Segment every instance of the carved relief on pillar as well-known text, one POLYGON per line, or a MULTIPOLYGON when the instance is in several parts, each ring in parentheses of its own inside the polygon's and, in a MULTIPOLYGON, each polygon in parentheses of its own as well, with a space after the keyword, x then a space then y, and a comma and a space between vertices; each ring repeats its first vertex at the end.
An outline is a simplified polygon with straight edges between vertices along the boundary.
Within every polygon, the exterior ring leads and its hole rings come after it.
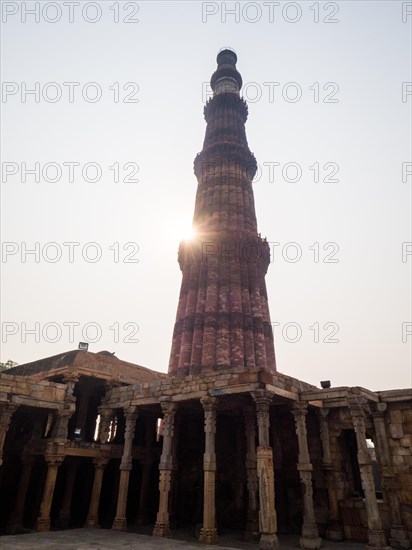
POLYGON ((302 469, 305 464, 308 466, 308 470, 312 470, 312 467, 310 463, 310 459, 307 440, 306 417, 308 413, 308 404, 305 402, 295 402, 293 405, 292 411, 295 421, 295 427, 298 440, 299 452, 299 463, 302 469))
POLYGON ((126 510, 130 472, 132 469, 132 446, 138 414, 138 408, 135 406, 131 406, 125 409, 124 414, 126 422, 125 428, 123 454, 119 468, 120 470, 120 476, 117 503, 116 516, 113 523, 112 528, 116 530, 125 530, 127 526, 126 510))
POLYGON ((167 537, 170 536, 169 510, 168 506, 169 496, 171 485, 171 475, 172 473, 170 469, 162 469, 159 473, 159 508, 153 532, 153 536, 167 537))
POLYGON ((174 423, 177 404, 168 400, 165 400, 160 403, 164 417, 163 418, 163 444, 161 457, 159 467, 159 469, 172 469, 173 465, 172 444, 174 433, 174 423))
POLYGON ((216 528, 211 528, 209 529, 205 528, 201 528, 200 534, 199 537, 199 542, 200 542, 207 545, 213 545, 217 544, 218 539, 217 530, 216 528))
POLYGON ((255 390, 251 394, 256 404, 256 413, 259 437, 259 446, 269 446, 269 429, 270 425, 269 412, 270 405, 273 399, 273 394, 265 390, 255 390))
POLYGON ((171 475, 170 470, 161 470, 159 475, 159 479, 161 487, 162 492, 167 493, 170 491, 171 485, 171 475))
POLYGON ((244 537, 247 540, 253 540, 258 537, 259 531, 258 506, 258 489, 257 466, 256 447, 255 443, 256 437, 256 413, 252 407, 247 407, 244 412, 246 443, 246 465, 248 499, 247 522, 244 537))
POLYGON ((312 466, 309 453, 307 438, 306 417, 308 413, 308 404, 305 402, 294 402, 291 411, 294 417, 299 450, 297 467, 301 483, 304 508, 303 513, 302 535, 300 539, 300 544, 301 548, 310 549, 317 549, 321 547, 321 539, 320 539, 314 511, 312 477, 312 466))
POLYGON ((138 417, 138 409, 135 405, 125 409, 124 415, 126 422, 125 426, 124 443, 123 453, 120 466, 120 470, 132 470, 132 445, 134 437, 136 425, 136 421, 138 417))
POLYGON ((132 441, 135 433, 136 421, 138 417, 138 408, 134 405, 124 409, 124 416, 126 421, 125 428, 125 433, 124 437, 125 441, 132 441))
POLYGON ((386 549, 387 547, 385 534, 383 530, 376 494, 370 454, 367 447, 366 438, 365 413, 370 412, 367 400, 363 396, 353 395, 348 397, 349 410, 351 415, 356 437, 358 452, 358 461, 365 498, 368 526, 368 539, 369 547, 376 549, 386 549))
POLYGON ((205 432, 215 432, 215 419, 217 404, 218 401, 216 397, 204 396, 200 400, 205 413, 205 432))
POLYGON ((259 479, 262 480, 262 487, 264 490, 260 491, 260 510, 259 514, 260 530, 265 533, 275 533, 277 529, 276 520, 276 516, 266 503, 274 501, 274 483, 273 460, 272 449, 269 447, 263 447, 259 446, 257 450, 257 466, 259 479))
POLYGON ((259 525, 260 537, 259 548, 264 549, 273 550, 278 548, 279 545, 277 535, 277 522, 275 504, 274 470, 273 463, 273 454, 272 449, 269 445, 270 415, 269 414, 270 406, 273 399, 273 394, 265 390, 257 390, 250 393, 255 402, 258 430, 257 465, 257 470, 259 497, 259 525))
POLYGON ((169 499, 171 488, 173 457, 172 451, 174 444, 173 440, 174 432, 174 420, 177 407, 176 403, 172 402, 167 398, 163 398, 160 403, 164 417, 163 444, 161 457, 159 467, 159 508, 153 532, 153 536, 170 537, 170 520, 169 499))
POLYGON ((200 532, 199 541, 207 544, 215 544, 218 539, 216 524, 215 493, 216 456, 215 451, 216 415, 217 405, 218 401, 216 397, 206 396, 200 399, 204 410, 205 451, 204 454, 204 492, 203 515, 203 525, 200 532))
POLYGON ((217 397, 205 396, 200 400, 204 410, 204 422, 205 442, 204 465, 204 469, 212 470, 216 470, 215 443, 217 397))

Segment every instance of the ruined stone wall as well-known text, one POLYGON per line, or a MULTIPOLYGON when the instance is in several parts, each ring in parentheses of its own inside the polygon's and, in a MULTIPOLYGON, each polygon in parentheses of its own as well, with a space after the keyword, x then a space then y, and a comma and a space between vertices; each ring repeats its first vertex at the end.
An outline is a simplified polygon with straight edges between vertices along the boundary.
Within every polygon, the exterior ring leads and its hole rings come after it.
POLYGON ((13 403, 57 408, 64 402, 66 391, 66 385, 45 381, 36 381, 24 376, 0 374, 0 402, 9 402, 10 398, 13 403))
POLYGON ((125 407, 129 406, 132 400, 135 405, 159 402, 160 397, 169 397, 174 401, 183 401, 189 399, 198 399, 211 392, 216 396, 234 393, 249 392, 262 387, 265 383, 268 390, 293 400, 297 400, 300 391, 313 388, 311 385, 280 373, 272 374, 266 372, 259 368, 247 369, 238 368, 215 372, 205 372, 200 374, 181 377, 169 377, 165 379, 151 382, 146 382, 129 386, 117 387, 109 391, 104 400, 105 405, 112 408, 125 407))

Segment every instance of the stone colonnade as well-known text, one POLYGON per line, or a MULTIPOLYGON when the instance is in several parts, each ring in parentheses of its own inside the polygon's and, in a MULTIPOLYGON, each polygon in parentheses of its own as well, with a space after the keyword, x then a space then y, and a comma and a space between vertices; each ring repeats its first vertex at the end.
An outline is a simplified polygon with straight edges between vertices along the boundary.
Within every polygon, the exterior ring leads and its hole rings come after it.
MULTIPOLYGON (((248 492, 248 517, 246 533, 255 537, 260 536, 259 548, 271 550, 278 548, 276 512, 275 506, 273 456, 269 441, 270 420, 269 409, 273 395, 265 390, 258 390, 251 393, 255 406, 245 408, 246 465, 248 492), (254 444, 257 430, 258 445, 254 444)), ((205 448, 203 464, 204 482, 203 524, 199 539, 206 544, 217 543, 216 506, 216 454, 215 450, 216 420, 218 401, 216 397, 206 396, 201 399, 204 415, 204 426, 205 448)), ((163 445, 159 468, 159 508, 153 533, 156 536, 170 536, 170 510, 172 478, 176 465, 175 417, 177 404, 164 397, 160 402, 163 414, 163 445)), ((57 413, 54 430, 55 440, 51 442, 45 455, 47 466, 47 475, 42 497, 39 516, 35 525, 38 531, 50 530, 50 513, 58 470, 65 458, 64 449, 64 440, 70 415, 62 411, 57 413)), ((126 511, 130 472, 132 468, 132 447, 138 413, 138 407, 132 406, 124 410, 126 422, 116 510, 113 529, 122 530, 127 528, 126 511)), ((302 468, 308 463, 306 435, 299 409, 296 414, 299 444, 302 448, 299 468, 305 488, 305 517, 302 540, 317 538, 311 536, 316 528, 314 521, 310 474, 302 468)), ((99 526, 98 512, 104 471, 109 459, 103 456, 93 459, 95 470, 86 526, 99 526)), ((77 464, 73 461, 67 465, 66 480, 59 520, 60 526, 67 526, 69 517, 77 464)), ((15 525, 21 523, 32 464, 30 459, 24 463, 19 489, 19 496, 13 518, 15 525)), ((102 445, 107 442, 114 411, 100 407, 99 441, 102 445)), ((9 416, 2 415, 3 422, 9 421, 14 410, 9 409, 9 416)), ((303 546, 311 549, 318 546, 303 546)))
MULTIPOLYGON (((246 464, 248 495, 248 506, 246 532, 246 538, 260 537, 259 546, 262 550, 274 550, 278 548, 273 459, 273 454, 269 439, 270 427, 270 406, 274 395, 264 390, 257 390, 251 393, 256 407, 249 406, 244 409, 246 450, 246 464), (255 445, 257 426, 258 446, 255 445)), ((203 463, 203 523, 198 540, 206 544, 215 544, 218 539, 216 520, 216 454, 215 450, 216 416, 219 402, 217 397, 206 396, 201 399, 204 415, 204 426, 205 448, 203 463)), ((301 547, 317 549, 321 546, 314 515, 311 473, 312 468, 309 457, 305 419, 307 412, 307 405, 299 404, 292 411, 295 417, 299 446, 299 462, 298 467, 302 482, 302 491, 304 502, 304 522, 301 540, 301 547)), ((177 404, 166 400, 161 403, 164 414, 164 436, 162 457, 159 468, 159 489, 160 495, 159 510, 153 534, 157 536, 170 536, 170 498, 172 470, 175 459, 173 454, 174 418, 177 404)))
MULTIPOLYGON (((259 548, 271 550, 278 548, 273 457, 269 439, 270 427, 270 407, 273 395, 265 390, 255 390, 250 394, 254 401, 243 410, 245 431, 248 504, 245 537, 251 539, 260 537, 259 548)), ((388 504, 391 525, 389 542, 393 548, 410 548, 410 542, 402 523, 385 423, 386 403, 375 403, 371 411, 365 399, 360 396, 349 396, 348 401, 350 416, 355 433, 358 451, 357 457, 364 491, 368 525, 368 547, 379 550, 388 548, 379 512, 373 477, 371 460, 366 441, 366 415, 372 418, 376 436, 376 448, 382 474, 384 499, 388 504)), ((200 401, 203 409, 205 450, 203 460, 203 525, 200 531, 200 541, 206 544, 215 544, 218 537, 216 519, 216 454, 215 450, 216 422, 219 398, 205 395, 200 401)), ((160 403, 163 414, 163 445, 159 469, 159 506, 153 536, 170 537, 170 523, 173 482, 176 466, 176 435, 175 416, 179 405, 168 398, 162 398, 160 403)), ((308 447, 306 421, 308 410, 307 402, 292 402, 291 409, 294 418, 299 452, 297 466, 302 487, 303 509, 303 523, 300 543, 302 548, 319 549, 321 542, 314 512, 311 462, 308 447)), ((50 530, 50 512, 58 471, 65 458, 64 446, 71 410, 56 411, 52 437, 44 455, 47 471, 36 529, 42 531, 50 530)), ((329 410, 322 408, 317 411, 323 454, 323 465, 329 502, 326 538, 334 540, 343 540, 343 532, 339 511, 335 474, 331 454, 329 410)), ((125 410, 125 432, 115 519, 113 529, 127 529, 126 509, 130 472, 132 468, 132 447, 139 407, 131 406, 125 410)), ((22 468, 15 507, 10 520, 10 531, 21 528, 34 457, 26 452, 22 459, 22 468)), ((104 470, 109 461, 109 455, 94 458, 95 472, 86 526, 98 527, 99 523, 98 513, 104 470)), ((63 501, 58 520, 60 527, 68 527, 77 463, 73 458, 67 465, 63 501)), ((1 407, 0 424, 0 460, 6 435, 17 405, 8 404, 1 407)), ((99 443, 103 445, 107 443, 114 411, 100 406, 99 443)), ((144 507, 149 483, 151 462, 149 457, 143 464, 142 490, 140 495, 139 514, 144 507)))

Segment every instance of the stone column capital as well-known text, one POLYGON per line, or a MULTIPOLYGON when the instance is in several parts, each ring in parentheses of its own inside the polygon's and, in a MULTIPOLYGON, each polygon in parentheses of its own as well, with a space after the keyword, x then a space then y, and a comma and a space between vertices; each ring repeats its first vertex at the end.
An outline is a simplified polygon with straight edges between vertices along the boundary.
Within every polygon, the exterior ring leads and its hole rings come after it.
POLYGON ((65 458, 65 456, 63 455, 46 454, 44 457, 48 467, 58 467, 61 465, 65 458))
POLYGON ((124 414, 126 421, 127 422, 131 422, 137 420, 139 413, 138 407, 136 406, 130 406, 126 408, 124 408, 124 414))
POLYGON ((347 397, 349 408, 350 414, 354 417, 364 417, 369 408, 369 403, 365 397, 356 395, 352 395, 347 397))
POLYGON ((273 394, 267 390, 259 389, 252 392, 251 391, 251 395, 254 400, 256 404, 257 410, 268 410, 269 406, 272 402, 273 398, 273 394))
POLYGON ((200 399, 201 403, 206 414, 207 413, 215 412, 217 407, 218 399, 215 397, 209 396, 205 396, 200 399))
POLYGON ((327 420, 329 416, 330 410, 329 408, 321 408, 317 410, 320 417, 321 418, 325 420, 327 420))
POLYGON ((46 449, 44 455, 45 457, 50 456, 64 456, 64 452, 66 443, 65 441, 61 441, 51 440, 46 444, 46 449))
POLYGON ((303 417, 307 415, 308 413, 308 403, 306 402, 298 401, 294 401, 292 407, 291 411, 294 416, 295 416, 295 420, 298 417, 303 417))
POLYGON ((161 408, 164 415, 174 415, 177 409, 177 403, 173 402, 168 399, 162 399, 161 397, 160 404, 161 408))
POLYGON ((357 404, 355 405, 351 405, 349 408, 355 432, 357 437, 358 449, 358 454, 364 454, 369 458, 369 453, 367 449, 366 440, 365 410, 362 405, 357 404))
POLYGON ((93 459, 93 463, 96 469, 104 469, 109 462, 110 460, 109 458, 97 457, 93 459))
POLYGON ((135 433, 136 421, 138 417, 138 407, 129 407, 124 409, 124 414, 126 421, 124 437, 124 445, 122 459, 121 464, 127 465, 129 461, 131 462, 132 443, 135 433))
POLYGON ((55 414, 57 418, 70 418, 72 415, 75 409, 74 405, 71 404, 73 403, 67 403, 68 407, 66 407, 63 409, 57 409, 55 410, 55 414))
POLYGON ((387 403, 375 403, 373 409, 372 407, 371 414, 373 418, 375 418, 379 419, 380 418, 384 419, 385 418, 385 414, 387 410, 387 403))

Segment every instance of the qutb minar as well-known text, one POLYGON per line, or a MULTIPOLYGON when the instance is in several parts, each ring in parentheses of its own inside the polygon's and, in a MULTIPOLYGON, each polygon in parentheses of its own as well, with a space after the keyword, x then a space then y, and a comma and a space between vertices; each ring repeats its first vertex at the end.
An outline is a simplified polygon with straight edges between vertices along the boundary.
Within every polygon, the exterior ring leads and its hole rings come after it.
POLYGON ((412 536, 412 389, 373 391, 359 387, 332 387, 329 380, 319 388, 277 371, 265 279, 270 260, 269 244, 258 233, 252 184, 257 165, 246 138, 247 105, 240 95, 243 80, 236 68, 237 56, 231 49, 220 50, 211 82, 213 93, 204 110, 207 125, 203 148, 193 163, 198 183, 193 221, 194 237, 181 243, 178 254, 182 277, 168 373, 155 371, 123 361, 107 351, 89 353, 87 346, 11 368, 0 374, 0 531, 4 534, 82 527, 99 527, 138 532, 142 525, 157 537, 173 537, 176 529, 185 529, 186 537, 215 545, 220 533, 233 533, 233 547, 241 539, 253 542, 262 550, 282 548, 282 534, 296 534, 302 549, 319 549, 322 539, 367 542, 369 550, 410 549, 412 536))
POLYGON ((276 371, 273 337, 269 313, 265 276, 270 260, 269 244, 258 235, 252 183, 257 167, 255 158, 249 149, 245 129, 248 112, 245 100, 240 97, 242 78, 236 68, 237 57, 233 51, 226 49, 219 53, 217 59, 218 67, 211 77, 213 96, 207 103, 204 110, 207 127, 202 151, 196 156, 194 168, 198 183, 193 223, 195 234, 193 241, 184 241, 179 248, 179 262, 183 275, 169 367, 170 374, 185 374, 234 367, 260 367, 272 372, 276 371))

